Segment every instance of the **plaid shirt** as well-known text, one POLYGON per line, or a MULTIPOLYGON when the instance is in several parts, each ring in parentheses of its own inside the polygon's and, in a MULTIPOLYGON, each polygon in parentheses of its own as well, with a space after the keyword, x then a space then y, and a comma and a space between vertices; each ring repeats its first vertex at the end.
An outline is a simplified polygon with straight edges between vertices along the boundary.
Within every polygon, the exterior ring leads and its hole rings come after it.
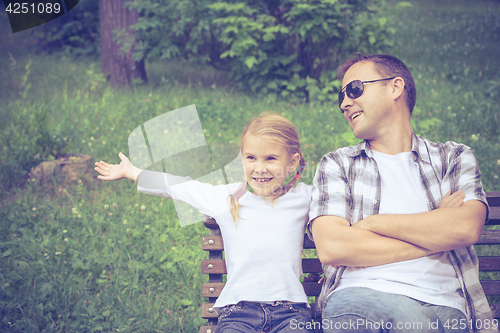
MULTIPOLYGON (((377 166, 368 143, 364 141, 355 146, 341 148, 324 156, 317 169, 315 178, 310 211, 310 220, 323 215, 333 215, 343 217, 352 224, 369 216, 379 213, 381 192, 381 181, 377 166)), ((412 133, 412 159, 418 166, 422 187, 428 200, 428 210, 437 209, 445 193, 451 188, 452 193, 460 189, 467 195, 472 195, 488 207, 481 181, 477 162, 471 149, 464 145, 449 141, 445 143, 433 143, 412 133)), ((474 327, 472 332, 489 332, 485 329, 479 330, 471 323, 476 323, 479 328, 484 327, 485 320, 492 320, 492 314, 479 281, 478 259, 473 246, 468 246, 449 251, 449 258, 456 271, 466 303, 466 313, 470 327, 474 327)), ((324 265, 325 279, 318 301, 319 310, 323 310, 325 302, 337 286, 345 267, 337 269, 324 265)), ((308 235, 313 240, 310 221, 307 226, 308 235)))

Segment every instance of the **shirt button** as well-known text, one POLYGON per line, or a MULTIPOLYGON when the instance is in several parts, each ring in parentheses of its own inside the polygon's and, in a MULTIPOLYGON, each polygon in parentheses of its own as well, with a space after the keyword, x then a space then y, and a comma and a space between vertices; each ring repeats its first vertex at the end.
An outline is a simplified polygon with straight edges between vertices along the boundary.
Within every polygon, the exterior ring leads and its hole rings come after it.
POLYGON ((377 203, 377 200, 373 200, 372 203, 375 204, 377 203))

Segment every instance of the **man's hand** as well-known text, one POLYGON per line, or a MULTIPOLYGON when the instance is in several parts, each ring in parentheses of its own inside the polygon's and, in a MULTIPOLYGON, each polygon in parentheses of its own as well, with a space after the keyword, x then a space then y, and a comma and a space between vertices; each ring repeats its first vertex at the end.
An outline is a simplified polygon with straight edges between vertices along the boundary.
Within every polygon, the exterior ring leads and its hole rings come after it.
MULTIPOLYGON (((407 242, 392 238, 379 235, 369 231, 351 227, 348 221, 343 218, 336 216, 327 216, 323 215, 313 220, 311 228, 319 258, 322 263, 336 267, 343 266, 363 267, 368 266, 375 266, 419 258, 432 254, 434 252, 407 242)), ((356 222, 354 226, 360 222, 356 222)))
POLYGON ((450 189, 449 192, 448 190, 440 203, 438 208, 453 207, 461 207, 464 203, 463 199, 465 198, 465 194, 460 190, 456 191, 454 194, 450 195, 451 191, 450 189))
POLYGON ((119 156, 121 160, 120 164, 109 164, 103 161, 97 162, 94 164, 96 165, 95 170, 100 173, 98 179, 110 181, 119 179, 126 178, 136 181, 137 177, 143 170, 133 166, 129 159, 125 155, 120 152, 119 156))
MULTIPOLYGON (((456 192, 452 194, 450 189, 445 195, 439 205, 438 209, 447 208, 456 208, 461 207, 464 203, 463 199, 465 198, 465 194, 460 190, 456 191, 456 192)), ((376 232, 376 228, 380 225, 375 226, 371 223, 374 219, 368 217, 353 224, 352 226, 359 229, 372 231, 376 232)), ((378 221, 378 223, 383 223, 382 221, 378 221)))

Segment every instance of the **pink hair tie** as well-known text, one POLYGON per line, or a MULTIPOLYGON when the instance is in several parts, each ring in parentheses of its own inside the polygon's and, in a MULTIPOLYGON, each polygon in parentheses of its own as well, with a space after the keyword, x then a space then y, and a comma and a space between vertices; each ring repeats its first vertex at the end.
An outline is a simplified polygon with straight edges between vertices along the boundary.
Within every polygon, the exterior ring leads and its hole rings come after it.
POLYGON ((301 175, 297 173, 294 178, 294 180, 300 180, 298 179, 302 176, 301 175))

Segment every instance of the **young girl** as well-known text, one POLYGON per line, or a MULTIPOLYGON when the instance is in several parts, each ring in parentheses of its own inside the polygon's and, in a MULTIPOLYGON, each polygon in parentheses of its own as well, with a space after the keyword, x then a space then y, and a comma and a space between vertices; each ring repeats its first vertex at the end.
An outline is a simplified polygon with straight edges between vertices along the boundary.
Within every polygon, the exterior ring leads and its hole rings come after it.
POLYGON ((171 175, 135 168, 124 154, 118 154, 122 162, 118 165, 96 162, 96 170, 101 174, 98 179, 109 180, 127 178, 137 181, 139 192, 158 195, 186 202, 204 214, 213 217, 219 225, 224 243, 227 272, 227 282, 214 306, 219 314, 217 332, 314 332, 300 327, 311 327, 307 299, 300 281, 302 273, 301 261, 304 230, 308 217, 311 187, 302 183, 296 184, 305 165, 296 129, 290 121, 274 113, 263 113, 248 124, 241 135, 241 152, 246 182, 215 186, 192 180, 178 182, 171 175), (293 180, 284 185, 288 174, 292 174, 297 170, 293 180), (253 193, 248 191, 248 186, 252 187, 253 193))

